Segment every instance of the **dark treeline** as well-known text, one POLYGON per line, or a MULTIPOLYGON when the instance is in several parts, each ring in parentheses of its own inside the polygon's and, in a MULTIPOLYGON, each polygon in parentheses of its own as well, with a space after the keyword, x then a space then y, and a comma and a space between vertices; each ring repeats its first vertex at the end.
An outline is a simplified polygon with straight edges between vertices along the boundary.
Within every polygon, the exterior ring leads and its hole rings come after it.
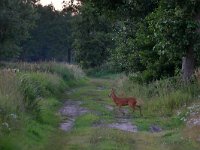
POLYGON ((182 69, 184 80, 188 80, 191 76, 195 68, 199 66, 200 54, 199 22, 200 20, 200 1, 198 0, 111 0, 79 0, 79 5, 74 5, 72 1, 65 5, 63 11, 56 11, 52 5, 46 6, 36 5, 37 0, 1 0, 0 11, 0 56, 2 60, 19 60, 32 61, 51 60, 71 62, 72 60, 79 64, 85 68, 93 68, 107 66, 120 72, 133 73, 141 81, 150 81, 162 78, 175 76, 180 74, 182 69))
POLYGON ((35 61, 46 61, 51 60, 64 61, 71 62, 72 51, 72 47, 71 29, 70 24, 71 14, 64 11, 56 11, 52 5, 46 6, 38 5, 37 0, 1 0, 0 11, 0 56, 1 60, 12 60, 35 61))
MULTIPOLYGON (((111 36, 111 39, 114 45, 110 47, 107 46, 105 53, 109 53, 108 54, 103 61, 109 63, 115 69, 129 73, 135 73, 134 77, 141 81, 150 81, 163 78, 176 76, 177 75, 182 74, 183 80, 188 81, 194 72, 194 69, 200 65, 199 61, 200 43, 199 29, 200 29, 200 0, 122 0, 83 0, 85 1, 79 0, 82 2, 82 6, 79 11, 82 18, 90 18, 91 20, 88 19, 88 24, 95 22, 92 18, 93 14, 98 14, 98 16, 104 16, 111 22, 108 25, 113 29, 108 31, 111 36), (97 13, 88 13, 85 17, 84 14, 92 10, 97 13)), ((88 55, 79 58, 79 62, 87 62, 88 55)), ((93 33, 94 28, 90 28, 89 34, 93 33)), ((101 57, 96 57, 97 55, 94 57, 102 62, 101 57)), ((84 51, 76 48, 75 48, 76 52, 84 51)), ((94 49, 90 47, 92 51, 98 50, 99 47, 94 49)), ((93 34, 94 39, 99 34, 93 34)), ((98 40, 99 43, 104 42, 105 44, 105 41, 98 40)), ((86 22, 82 22, 83 25, 86 22)))
POLYGON ((0 0, 0 56, 1 60, 7 60, 10 58, 16 57, 20 55, 21 48, 20 45, 22 41, 26 40, 29 35, 29 31, 35 27, 35 21, 38 17, 35 7, 36 0, 0 0))
POLYGON ((71 16, 64 12, 65 11, 60 12, 55 10, 53 6, 50 6, 52 5, 41 7, 43 6, 40 5, 36 6, 36 10, 40 18, 36 20, 36 26, 30 33, 30 37, 25 41, 21 45, 23 50, 20 56, 20 59, 28 61, 40 61, 51 60, 64 61, 71 62, 71 53, 72 49, 71 44, 71 33, 70 22, 71 16))

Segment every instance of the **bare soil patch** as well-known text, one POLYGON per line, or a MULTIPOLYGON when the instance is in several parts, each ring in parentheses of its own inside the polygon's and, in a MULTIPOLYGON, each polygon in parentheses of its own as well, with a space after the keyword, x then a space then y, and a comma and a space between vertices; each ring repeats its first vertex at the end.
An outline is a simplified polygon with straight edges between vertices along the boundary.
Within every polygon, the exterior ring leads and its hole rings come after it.
POLYGON ((60 115, 64 118, 62 122, 60 124, 60 129, 65 130, 63 131, 68 131, 72 129, 76 118, 77 117, 86 113, 90 111, 89 110, 80 106, 82 103, 79 101, 67 100, 64 104, 62 108, 59 111, 60 115))

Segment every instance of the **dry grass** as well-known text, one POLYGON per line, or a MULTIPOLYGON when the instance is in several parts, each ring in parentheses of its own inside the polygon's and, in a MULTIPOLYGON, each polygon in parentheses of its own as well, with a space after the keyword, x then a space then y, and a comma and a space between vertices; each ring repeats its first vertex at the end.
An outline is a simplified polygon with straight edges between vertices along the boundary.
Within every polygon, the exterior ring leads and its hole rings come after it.
POLYGON ((14 68, 16 68, 20 70, 21 71, 37 72, 41 72, 52 73, 57 74, 62 76, 66 76, 66 72, 72 76, 77 79, 85 76, 85 74, 81 68, 77 65, 68 64, 66 63, 61 63, 55 62, 51 61, 53 62, 45 62, 29 63, 25 62, 11 63, 2 63, 8 68, 16 69, 14 68))
POLYGON ((3 67, 0 71, 0 149, 14 149, 18 150, 35 149, 40 149, 47 141, 50 135, 57 128, 59 117, 55 116, 55 112, 62 99, 60 99, 65 90, 72 86, 72 85, 77 84, 83 80, 75 80, 82 78, 84 75, 83 71, 77 66, 67 64, 63 63, 49 62, 33 63, 20 63, 4 63, 3 67))
POLYGON ((20 93, 19 88, 19 80, 17 80, 17 74, 15 72, 7 70, 1 70, 0 73, 0 109, 3 109, 5 111, 14 112, 18 111, 22 111, 24 110, 23 99, 23 95, 20 93))

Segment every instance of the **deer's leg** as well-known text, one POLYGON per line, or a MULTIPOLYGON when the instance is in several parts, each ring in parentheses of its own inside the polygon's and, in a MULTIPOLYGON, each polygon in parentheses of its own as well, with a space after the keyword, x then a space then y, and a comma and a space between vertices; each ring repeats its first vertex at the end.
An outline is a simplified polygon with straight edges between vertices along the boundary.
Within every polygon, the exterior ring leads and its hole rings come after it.
POLYGON ((137 107, 138 107, 140 111, 140 114, 142 117, 141 106, 137 105, 137 107))
POLYGON ((133 113, 135 111, 135 107, 132 107, 133 113))
POLYGON ((135 111, 135 107, 131 105, 129 105, 132 109, 133 113, 135 111))
POLYGON ((121 108, 121 104, 119 107, 119 112, 120 112, 124 115, 125 114, 121 108))

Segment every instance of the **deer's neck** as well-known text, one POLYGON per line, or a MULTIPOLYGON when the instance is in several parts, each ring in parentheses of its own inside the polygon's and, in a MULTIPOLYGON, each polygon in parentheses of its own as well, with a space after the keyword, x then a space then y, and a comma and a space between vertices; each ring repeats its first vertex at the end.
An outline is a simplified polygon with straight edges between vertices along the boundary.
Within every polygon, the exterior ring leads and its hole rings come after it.
POLYGON ((112 96, 113 101, 115 101, 116 103, 117 97, 116 95, 113 91, 112 96))

